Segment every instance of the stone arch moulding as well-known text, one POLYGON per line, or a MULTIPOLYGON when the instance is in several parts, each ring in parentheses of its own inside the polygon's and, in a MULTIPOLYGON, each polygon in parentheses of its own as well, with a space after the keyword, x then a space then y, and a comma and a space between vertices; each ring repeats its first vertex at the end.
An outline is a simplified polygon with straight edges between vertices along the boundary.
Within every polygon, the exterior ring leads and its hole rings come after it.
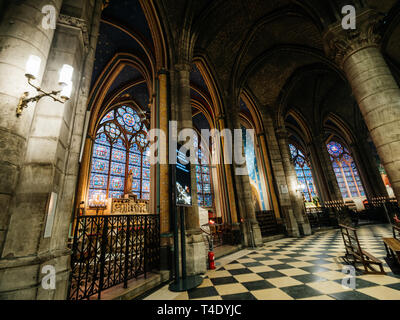
POLYGON ((325 118, 323 123, 324 129, 329 135, 324 142, 326 146, 326 144, 334 138, 340 143, 348 148, 355 163, 363 186, 367 197, 371 197, 374 193, 373 182, 369 178, 369 174, 367 174, 367 169, 363 159, 357 148, 354 148, 356 141, 355 135, 353 133, 346 122, 337 115, 333 113, 329 113, 325 118), (335 127, 325 124, 330 120, 335 126, 335 127))
POLYGON ((122 70, 128 65, 137 69, 143 76, 146 82, 149 93, 149 97, 151 97, 153 93, 153 77, 147 67, 139 58, 132 54, 126 53, 117 53, 108 64, 100 75, 91 91, 89 98, 88 108, 91 112, 91 120, 89 126, 89 134, 93 134, 95 120, 94 122, 93 119, 97 119, 109 89, 122 70))
POLYGON ((222 102, 219 87, 213 75, 208 62, 207 58, 203 55, 198 55, 193 58, 194 63, 199 70, 206 84, 208 90, 210 94, 211 102, 210 106, 212 107, 214 114, 217 118, 223 116, 224 113, 222 109, 222 102))
POLYGON ((144 37, 126 27, 112 21, 104 19, 100 21, 105 24, 109 25, 119 30, 129 36, 134 41, 139 45, 144 52, 151 68, 153 76, 154 76, 155 72, 155 60, 154 55, 153 53, 154 49, 151 44, 149 44, 147 40, 143 38, 144 37))
POLYGON ((232 75, 232 83, 235 87, 235 81, 238 77, 239 70, 241 66, 243 58, 244 58, 254 40, 255 37, 265 25, 275 21, 278 21, 283 18, 288 16, 301 18, 307 21, 316 26, 316 28, 322 32, 323 28, 322 25, 319 24, 318 19, 313 18, 311 15, 307 14, 302 10, 295 10, 292 6, 288 6, 277 10, 262 17, 250 28, 250 30, 244 38, 242 43, 233 68, 232 75))
MULTIPOLYGON (((293 90, 300 81, 305 77, 316 72, 329 70, 335 72, 340 79, 346 83, 345 76, 341 70, 340 70, 328 60, 321 56, 321 61, 316 63, 307 65, 301 66, 295 70, 287 81, 282 89, 280 94, 278 98, 277 105, 278 109, 277 112, 276 123, 277 127, 283 127, 284 125, 287 113, 294 108, 288 105, 288 100, 293 90)), ((314 54, 318 54, 315 51, 314 54)))
MULTIPOLYGON (((166 27, 162 25, 162 21, 160 19, 160 15, 153 0, 138 0, 141 6, 145 16, 148 23, 154 45, 154 50, 156 65, 156 70, 167 69, 169 68, 168 49, 166 39, 167 37, 168 41, 171 37, 168 36, 168 32, 166 27), (165 30, 165 32, 162 31, 165 30)), ((173 43, 171 40, 167 42, 173 43)))
MULTIPOLYGON (((225 115, 218 82, 216 78, 205 54, 198 54, 193 58, 193 62, 198 69, 206 85, 210 95, 208 99, 203 93, 198 92, 208 104, 209 110, 206 110, 205 115, 209 119, 210 127, 221 131, 227 128, 225 120, 225 115)), ((233 178, 231 169, 229 165, 217 165, 218 177, 218 183, 220 187, 221 205, 223 213, 231 222, 236 223, 237 221, 237 207, 233 187, 233 178)), ((224 146, 224 140, 222 136, 221 141, 224 146)), ((202 104, 200 108, 206 108, 202 104)), ((222 152, 219 156, 223 157, 222 152)))
POLYGON ((310 126, 307 122, 307 121, 301 113, 294 108, 291 108, 284 117, 284 121, 286 121, 286 118, 289 116, 293 117, 299 126, 301 131, 302 132, 298 132, 302 135, 299 137, 303 140, 305 144, 307 144, 311 143, 312 139, 312 135, 310 130, 310 126))
POLYGON ((325 118, 323 121, 323 126, 334 134, 340 137, 343 141, 345 143, 348 145, 354 144, 356 140, 355 137, 348 124, 337 115, 333 113, 329 113, 325 118), (334 123, 336 127, 336 128, 332 127, 328 125, 327 124, 328 120, 334 123))
MULTIPOLYGON (((88 109, 90 112, 90 118, 87 133, 87 137, 84 142, 82 158, 80 166, 80 170, 79 181, 77 191, 77 203, 81 202, 85 196, 86 192, 86 187, 88 184, 90 165, 95 132, 97 124, 101 115, 105 113, 104 105, 107 93, 113 83, 125 66, 129 65, 137 69, 143 77, 148 89, 150 98, 152 96, 153 88, 153 82, 152 73, 140 59, 134 55, 129 53, 117 53, 110 61, 102 72, 91 91, 89 97, 88 109)), ((107 105, 110 106, 112 103, 108 101, 107 105)), ((110 99, 116 98, 115 96, 110 99)))

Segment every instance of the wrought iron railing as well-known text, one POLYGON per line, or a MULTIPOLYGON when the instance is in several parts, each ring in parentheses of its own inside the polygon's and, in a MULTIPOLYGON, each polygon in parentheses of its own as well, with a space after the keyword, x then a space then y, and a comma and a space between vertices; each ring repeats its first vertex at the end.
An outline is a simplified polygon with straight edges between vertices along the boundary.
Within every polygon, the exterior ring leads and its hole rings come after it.
POLYGON ((111 216, 81 216, 77 218, 72 249, 70 286, 69 291, 69 300, 76 300, 89 299, 96 295, 100 300, 102 291, 122 283, 127 287, 128 281, 142 275, 146 277, 146 273, 155 269, 159 269, 160 257, 160 232, 158 215, 113 215, 111 216))
POLYGON ((362 213, 362 217, 367 220, 372 221, 384 223, 388 222, 393 223, 395 214, 398 217, 400 214, 400 208, 396 199, 391 199, 383 197, 375 197, 377 198, 372 198, 369 202, 365 204, 365 209, 362 213))
POLYGON ((312 229, 318 229, 326 227, 334 227, 338 226, 338 224, 336 214, 336 210, 342 210, 342 207, 337 207, 335 210, 335 207, 329 207, 331 208, 323 207, 316 207, 314 208, 306 208, 306 215, 312 229))
POLYGON ((283 234, 285 231, 283 225, 278 223, 274 212, 272 210, 270 211, 260 211, 256 212, 256 218, 259 224, 260 230, 263 237, 274 236, 274 235, 283 234))

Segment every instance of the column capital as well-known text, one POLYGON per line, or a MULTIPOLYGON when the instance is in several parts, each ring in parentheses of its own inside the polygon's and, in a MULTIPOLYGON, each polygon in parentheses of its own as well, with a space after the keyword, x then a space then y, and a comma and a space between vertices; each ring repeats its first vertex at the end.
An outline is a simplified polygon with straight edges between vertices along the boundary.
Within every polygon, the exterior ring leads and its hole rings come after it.
POLYGON ((60 26, 62 26, 80 30, 82 34, 82 39, 84 47, 86 51, 89 50, 90 41, 90 37, 86 20, 71 16, 63 14, 59 14, 57 24, 60 26))
POLYGON ((343 29, 342 24, 340 23, 328 27, 323 36, 324 45, 326 54, 342 68, 346 60, 352 55, 360 50, 370 47, 379 47, 382 37, 379 31, 379 28, 384 16, 372 9, 368 9, 361 12, 356 18, 356 24, 357 26, 355 30, 350 29, 348 30, 343 29))
POLYGON ((192 65, 188 62, 181 62, 183 63, 179 63, 175 64, 175 68, 178 72, 183 71, 190 72, 192 68, 192 65))
POLYGON ((284 127, 280 127, 275 130, 275 134, 276 133, 278 139, 287 139, 289 136, 287 129, 284 127))

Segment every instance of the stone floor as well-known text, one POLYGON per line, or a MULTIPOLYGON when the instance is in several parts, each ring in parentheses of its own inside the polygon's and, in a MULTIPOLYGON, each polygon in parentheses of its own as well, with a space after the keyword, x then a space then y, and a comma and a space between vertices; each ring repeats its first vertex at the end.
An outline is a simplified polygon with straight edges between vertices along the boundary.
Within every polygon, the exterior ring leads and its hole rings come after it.
POLYGON ((339 230, 333 230, 322 232, 300 239, 287 238, 264 244, 264 246, 255 250, 244 250, 219 260, 217 270, 208 272, 204 277, 204 282, 200 287, 186 292, 177 294, 170 292, 166 286, 147 297, 146 300, 190 300, 194 299, 205 300, 318 300, 400 300, 400 275, 394 274, 384 259, 387 255, 381 237, 392 236, 389 226, 381 225, 359 227, 358 233, 362 248, 383 261, 387 275, 363 275, 360 269, 356 274, 356 286, 355 290, 342 286, 342 281, 346 276, 342 271, 345 264, 342 258, 345 252, 341 235, 339 230))

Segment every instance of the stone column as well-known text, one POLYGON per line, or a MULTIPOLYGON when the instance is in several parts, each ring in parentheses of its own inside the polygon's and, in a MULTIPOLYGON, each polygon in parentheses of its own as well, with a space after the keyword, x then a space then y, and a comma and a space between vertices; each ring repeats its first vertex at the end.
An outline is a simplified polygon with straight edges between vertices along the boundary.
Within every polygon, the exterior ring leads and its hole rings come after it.
POLYGON ((380 36, 377 31, 382 18, 377 12, 368 9, 361 12, 357 17, 357 30, 343 30, 340 24, 329 27, 324 36, 326 50, 337 62, 344 71, 350 84, 376 148, 391 182, 396 197, 400 202, 400 90, 379 48, 380 36))
MULTIPOLYGON (((241 151, 244 158, 245 154, 243 141, 240 141, 240 146, 235 143, 234 134, 234 130, 241 130, 239 114, 239 107, 237 102, 230 110, 227 120, 228 128, 231 128, 233 139, 233 148, 232 152, 233 158, 232 172, 234 181, 237 201, 237 205, 242 222, 241 225, 242 233, 244 236, 244 244, 247 246, 258 246, 262 245, 262 237, 260 228, 256 217, 250 182, 249 174, 237 173, 243 171, 247 172, 246 163, 240 165, 235 162, 235 148, 241 147, 241 151)), ((242 134, 240 134, 240 139, 242 138, 242 134)))
POLYGON ((304 204, 301 192, 297 190, 298 180, 297 182, 297 177, 291 157, 288 142, 288 133, 285 127, 281 127, 276 130, 277 136, 278 141, 281 152, 284 170, 285 170, 288 187, 291 200, 295 217, 297 221, 298 226, 303 230, 304 235, 311 235, 312 232, 311 227, 307 218, 305 215, 305 211, 304 204))
MULTIPOLYGON (((269 106, 265 106, 260 108, 264 127, 268 144, 269 154, 273 173, 273 177, 277 186, 277 190, 281 213, 288 235, 294 237, 299 237, 300 235, 299 228, 295 216, 289 192, 289 187, 285 172, 281 153, 275 130, 272 117, 268 110, 269 106)), ((277 213, 275 213, 277 217, 277 213)))
MULTIPOLYGON (((168 158, 169 157, 168 150, 168 145, 166 141, 164 142, 160 142, 160 152, 159 157, 160 163, 158 167, 157 174, 158 175, 157 180, 159 191, 159 212, 160 216, 161 252, 160 251, 161 259, 161 270, 169 270, 168 261, 170 258, 170 249, 172 245, 172 239, 170 227, 170 187, 170 179, 169 174, 170 174, 168 158)), ((165 135, 168 140, 169 118, 167 93, 168 87, 168 75, 165 70, 161 70, 158 75, 157 98, 157 117, 159 128, 165 135)))
POLYGON ((7 232, 10 216, 9 207, 13 198, 26 147, 27 138, 30 128, 35 108, 26 109, 20 119, 16 118, 16 109, 19 99, 25 91, 36 93, 27 83, 25 76, 25 66, 29 55, 38 55, 42 61, 40 73, 37 83, 41 84, 42 78, 54 33, 54 29, 44 29, 41 24, 44 17, 41 11, 44 5, 53 5, 59 13, 62 0, 26 0, 24 1, 13 1, 8 4, 0 25, 0 107, 1 111, 0 122, 0 255, 2 251, 5 236, 7 232))
MULTIPOLYGON (((225 137, 221 136, 220 140, 221 150, 220 149, 219 154, 221 161, 221 165, 217 165, 220 167, 220 177, 221 189, 224 193, 223 196, 226 203, 226 216, 227 220, 226 223, 232 223, 232 229, 239 232, 240 226, 238 219, 238 217, 236 205, 232 179, 232 166, 227 163, 225 158, 224 149, 226 143, 225 137)), ((223 132, 226 128, 226 119, 225 115, 217 115, 217 124, 216 128, 219 132, 223 132)))
POLYGON ((360 176, 362 180, 365 191, 368 198, 381 197, 386 197, 388 196, 386 188, 384 184, 381 176, 379 172, 377 164, 375 160, 372 156, 370 148, 367 143, 364 137, 359 139, 355 142, 350 145, 352 153, 354 159, 358 165, 358 169, 360 176))
MULTIPOLYGON (((186 236, 187 250, 186 254, 187 260, 187 267, 188 275, 193 275, 207 272, 206 271, 206 251, 205 244, 200 226, 199 218, 196 173, 196 164, 191 164, 192 207, 186 209, 185 217, 186 221, 186 236)), ((183 129, 193 129, 191 100, 190 83, 190 75, 191 65, 187 63, 175 65, 176 72, 177 96, 177 102, 178 106, 177 110, 178 124, 178 132, 183 129)))
MULTIPOLYGON (((90 72, 94 59, 88 59, 84 69, 84 63, 89 43, 87 21, 73 17, 60 15, 51 50, 47 61, 41 89, 48 91, 56 89, 60 70, 63 64, 68 64, 74 67, 74 75, 73 79, 74 89, 70 100, 63 104, 44 98, 33 108, 35 113, 29 133, 26 153, 21 155, 23 162, 21 169, 14 202, 10 209, 11 217, 0 263, 0 288, 1 296, 10 299, 65 299, 68 289, 70 265, 70 251, 67 247, 68 233, 73 207, 84 118, 86 103, 82 104, 87 97, 89 81, 81 77, 83 73, 90 72), (41 286, 42 272, 44 266, 54 267, 56 279, 56 289, 47 291, 41 286), (58 195, 53 222, 48 215, 48 205, 49 195, 54 192, 58 195)), ((92 10, 94 16, 100 17, 99 6, 97 11, 92 10)), ((95 48, 91 47, 90 52, 94 53, 95 48)))

